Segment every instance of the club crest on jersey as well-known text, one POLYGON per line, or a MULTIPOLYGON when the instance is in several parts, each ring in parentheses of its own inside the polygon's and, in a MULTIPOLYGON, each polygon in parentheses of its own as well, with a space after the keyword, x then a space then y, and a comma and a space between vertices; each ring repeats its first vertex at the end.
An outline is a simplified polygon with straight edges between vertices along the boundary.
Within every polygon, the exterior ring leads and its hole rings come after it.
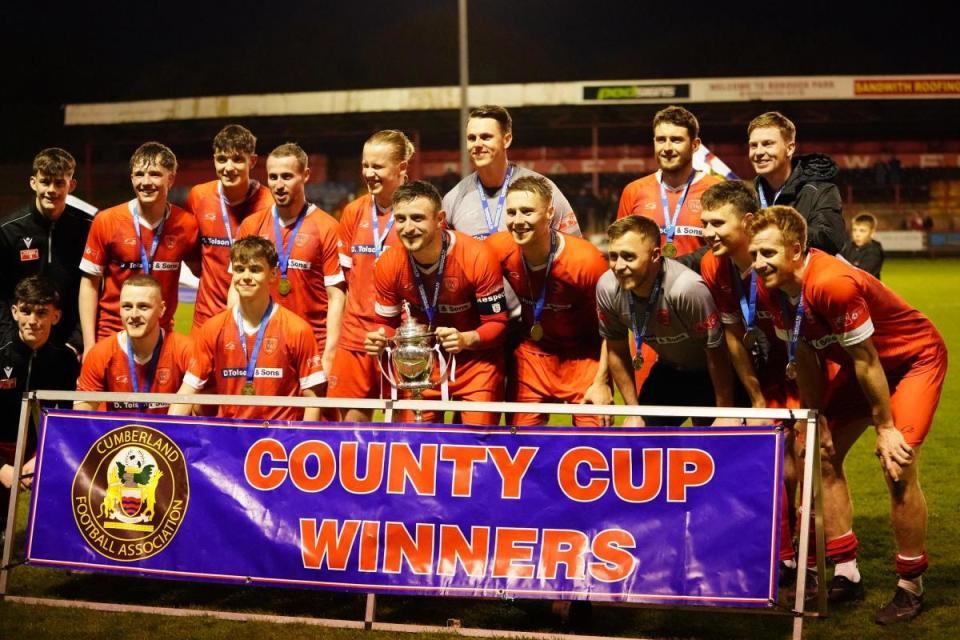
POLYGON ((172 250, 176 247, 177 239, 175 236, 167 236, 164 240, 165 245, 168 250, 172 250))
POLYGON ((265 337, 263 344, 264 353, 268 355, 275 353, 279 345, 279 338, 275 336, 271 337, 265 337))
POLYGON ((696 213, 698 214, 702 212, 702 207, 700 199, 691 199, 687 201, 688 203, 689 209, 692 213, 696 213))
POLYGON ((296 237, 294 242, 295 246, 300 247, 305 247, 309 242, 311 238, 311 235, 300 232, 296 237))
POLYGON ((159 553, 172 541, 185 517, 189 498, 189 485, 186 462, 178 445, 164 433, 142 425, 129 424, 104 434, 94 442, 76 471, 72 488, 73 515, 78 528, 85 541, 97 553, 112 560, 130 562, 144 559, 159 553))
POLYGON ((156 372, 156 379, 159 384, 167 384, 170 380, 171 374, 171 370, 167 367, 162 368, 158 368, 156 372))
POLYGON ((0 390, 11 390, 16 388, 17 378, 11 377, 13 372, 13 367, 4 367, 3 370, 4 375, 3 379, 0 379, 0 390))
POLYGON ((451 292, 455 292, 459 290, 460 286, 460 282, 459 278, 454 276, 455 277, 448 277, 444 278, 444 287, 447 291, 451 292))

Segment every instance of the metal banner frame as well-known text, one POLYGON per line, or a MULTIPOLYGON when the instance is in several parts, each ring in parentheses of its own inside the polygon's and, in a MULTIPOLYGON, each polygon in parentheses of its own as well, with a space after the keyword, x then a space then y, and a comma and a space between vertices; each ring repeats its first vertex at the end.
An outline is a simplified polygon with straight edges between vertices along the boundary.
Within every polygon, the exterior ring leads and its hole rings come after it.
MULTIPOLYGON (((479 411, 505 413, 530 412, 530 405, 525 403, 363 399, 247 396, 201 394, 197 395, 42 391, 25 393, 21 405, 18 436, 13 464, 15 480, 11 486, 5 542, 0 563, 0 598, 13 602, 117 612, 134 612, 173 616, 209 616, 229 620, 249 620, 400 632, 455 632, 461 635, 475 637, 554 638, 556 633, 530 632, 460 627, 458 621, 448 620, 446 626, 385 623, 375 621, 376 597, 371 593, 366 595, 364 621, 360 621, 227 612, 214 610, 193 610, 8 595, 9 574, 20 562, 12 564, 17 505, 21 484, 31 408, 42 401, 149 402, 176 404, 342 408, 383 410, 385 422, 393 422, 394 411, 479 411)), ((815 611, 805 611, 806 566, 810 551, 809 542, 810 526, 814 526, 818 577, 825 575, 825 549, 818 411, 808 409, 767 409, 700 407, 552 404, 536 404, 538 412, 554 414, 662 417, 683 416, 702 418, 722 418, 800 421, 807 422, 801 498, 798 515, 800 523, 796 589, 793 609, 757 609, 726 607, 671 606, 639 604, 603 605, 675 610, 748 613, 794 617, 792 638, 801 639, 804 617, 825 617, 827 613, 826 589, 818 589, 815 611)), ((602 636, 566 636, 570 638, 598 638, 602 636)))

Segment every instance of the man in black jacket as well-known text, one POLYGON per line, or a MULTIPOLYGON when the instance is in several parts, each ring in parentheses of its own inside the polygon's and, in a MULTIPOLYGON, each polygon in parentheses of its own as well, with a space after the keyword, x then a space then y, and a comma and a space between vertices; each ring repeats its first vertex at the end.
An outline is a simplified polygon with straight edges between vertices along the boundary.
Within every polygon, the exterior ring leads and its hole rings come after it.
MULTIPOLYGON (((56 285, 52 280, 43 276, 30 276, 15 286, 13 296, 14 302, 10 309, 14 321, 12 329, 0 336, 0 540, 5 529, 9 491, 13 481, 13 465, 21 408, 21 399, 24 392, 38 389, 53 390, 74 390, 79 372, 79 363, 75 353, 52 338, 52 330, 61 317, 61 297, 56 285)), ((24 473, 33 472, 32 452, 35 447, 35 430, 31 427, 28 441, 27 460, 24 473)), ((70 402, 57 403, 68 408, 70 402)))
POLYGON ((35 193, 35 199, 31 204, 0 219, 0 319, 0 333, 16 329, 6 311, 12 306, 14 288, 23 278, 33 275, 45 275, 57 282, 63 294, 62 321, 53 328, 55 342, 67 343, 81 354, 82 344, 77 303, 81 274, 79 267, 92 218, 90 214, 67 203, 67 197, 76 187, 74 158, 64 149, 49 148, 41 151, 34 159, 30 185, 35 193))
POLYGON ((783 205, 792 207, 801 213, 807 222, 808 232, 808 245, 834 255, 840 251, 846 239, 840 192, 833 181, 839 172, 837 165, 829 156, 816 153, 793 157, 796 150, 796 129, 794 124, 780 112, 767 112, 753 119, 748 126, 749 146, 749 158, 757 174, 755 185, 762 206, 783 205))

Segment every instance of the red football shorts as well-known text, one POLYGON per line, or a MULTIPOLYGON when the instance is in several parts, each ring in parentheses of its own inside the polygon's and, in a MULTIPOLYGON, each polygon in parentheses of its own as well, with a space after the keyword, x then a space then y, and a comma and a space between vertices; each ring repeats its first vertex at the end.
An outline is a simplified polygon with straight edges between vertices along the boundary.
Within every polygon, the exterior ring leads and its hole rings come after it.
POLYGON ((337 349, 335 353, 331 371, 328 381, 326 394, 328 398, 353 398, 376 399, 383 397, 381 391, 389 398, 389 384, 383 377, 379 370, 376 359, 365 352, 342 349, 337 349))
MULTIPOLYGON (((522 344, 515 351, 514 370, 509 377, 508 400, 527 403, 579 403, 588 387, 593 383, 600 363, 597 356, 581 357, 579 353, 571 357, 540 352, 522 344)), ((549 415, 541 413, 516 413, 511 416, 511 424, 522 426, 545 425, 549 415)), ((574 426, 600 426, 600 417, 592 415, 579 415, 573 417, 574 426)))

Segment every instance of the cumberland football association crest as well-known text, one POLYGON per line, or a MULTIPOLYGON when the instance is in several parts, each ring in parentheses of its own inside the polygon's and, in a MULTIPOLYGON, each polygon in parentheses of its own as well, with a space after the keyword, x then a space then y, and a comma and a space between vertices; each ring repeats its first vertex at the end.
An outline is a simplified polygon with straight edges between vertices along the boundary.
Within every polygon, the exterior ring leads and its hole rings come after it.
POLYGON ((72 492, 74 516, 78 527, 86 542, 98 553, 113 560, 130 561, 145 559, 162 551, 175 536, 185 516, 189 495, 186 464, 182 452, 173 440, 157 430, 141 425, 126 425, 104 435, 93 444, 75 475, 72 492))

